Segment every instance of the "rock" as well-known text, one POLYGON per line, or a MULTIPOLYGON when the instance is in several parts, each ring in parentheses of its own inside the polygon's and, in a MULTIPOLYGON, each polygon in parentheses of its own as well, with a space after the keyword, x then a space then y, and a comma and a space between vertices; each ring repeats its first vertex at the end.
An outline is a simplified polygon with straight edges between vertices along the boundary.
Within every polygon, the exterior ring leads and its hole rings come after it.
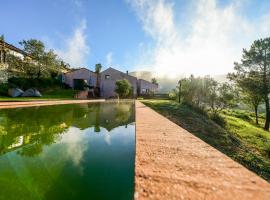
POLYGON ((18 88, 11 88, 9 89, 8 90, 8 95, 12 97, 18 97, 20 96, 25 92, 18 88))
POLYGON ((40 92, 36 89, 35 88, 31 88, 27 90, 21 95, 24 97, 41 97, 42 96, 40 92))

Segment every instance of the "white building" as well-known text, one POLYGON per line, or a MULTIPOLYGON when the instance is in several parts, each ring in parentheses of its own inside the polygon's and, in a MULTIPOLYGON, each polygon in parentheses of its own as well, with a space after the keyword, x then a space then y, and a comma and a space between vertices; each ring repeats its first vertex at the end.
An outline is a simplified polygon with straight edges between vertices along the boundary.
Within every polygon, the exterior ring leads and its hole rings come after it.
POLYGON ((13 55, 19 58, 23 59, 26 57, 31 58, 27 53, 20 49, 0 39, 0 83, 6 82, 8 79, 8 72, 7 74, 8 66, 8 55, 13 55))

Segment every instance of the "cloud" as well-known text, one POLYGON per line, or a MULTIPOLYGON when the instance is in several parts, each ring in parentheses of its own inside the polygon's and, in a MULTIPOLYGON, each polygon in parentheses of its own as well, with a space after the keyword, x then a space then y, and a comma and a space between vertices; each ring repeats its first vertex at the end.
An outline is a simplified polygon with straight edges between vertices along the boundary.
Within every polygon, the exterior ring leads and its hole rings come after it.
POLYGON ((87 27, 86 24, 86 20, 82 20, 79 26, 75 28, 75 29, 72 36, 66 40, 64 48, 59 50, 56 50, 57 54, 66 62, 70 64, 73 67, 79 67, 85 65, 90 52, 90 48, 87 44, 85 31, 87 27))
POLYGON ((76 167, 80 168, 82 167, 81 165, 83 161, 84 154, 88 147, 84 137, 82 137, 82 134, 80 130, 76 128, 72 127, 68 129, 67 133, 64 134, 61 139, 61 142, 65 144, 66 146, 65 158, 71 161, 76 167))
POLYGON ((107 66, 111 66, 113 61, 113 54, 114 53, 110 52, 108 54, 107 52, 106 59, 106 64, 107 66))
POLYGON ((219 6, 216 0, 198 0, 190 1, 189 6, 182 11, 185 19, 180 19, 175 16, 177 8, 173 1, 162 0, 127 0, 128 4, 132 7, 141 22, 144 32, 154 40, 154 47, 149 47, 142 55, 146 54, 151 56, 145 59, 136 59, 141 61, 137 66, 142 66, 143 62, 152 64, 151 70, 164 75, 176 76, 180 74, 188 74, 192 73, 198 75, 213 74, 223 74, 233 70, 233 62, 241 59, 242 48, 249 46, 252 41, 261 37, 266 37, 270 32, 269 23, 270 19, 270 15, 264 15, 253 21, 249 20, 243 15, 241 11, 246 0, 238 1, 233 1, 223 6, 219 6))

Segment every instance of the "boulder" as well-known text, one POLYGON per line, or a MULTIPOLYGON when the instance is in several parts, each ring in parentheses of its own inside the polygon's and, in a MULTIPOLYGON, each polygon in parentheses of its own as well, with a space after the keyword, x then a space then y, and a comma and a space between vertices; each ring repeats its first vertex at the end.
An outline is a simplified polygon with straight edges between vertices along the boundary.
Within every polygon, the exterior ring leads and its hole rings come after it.
POLYGON ((25 92, 18 88, 11 88, 9 89, 8 90, 8 95, 12 97, 18 97, 20 96, 25 92))
POLYGON ((27 90, 21 95, 24 97, 41 97, 42 96, 40 92, 36 89, 35 88, 31 88, 27 90))

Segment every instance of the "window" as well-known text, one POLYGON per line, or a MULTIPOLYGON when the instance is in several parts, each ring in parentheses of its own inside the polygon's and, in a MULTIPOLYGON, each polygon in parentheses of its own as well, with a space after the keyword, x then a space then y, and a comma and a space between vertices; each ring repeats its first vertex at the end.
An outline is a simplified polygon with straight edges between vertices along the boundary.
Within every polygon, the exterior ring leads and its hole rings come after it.
POLYGON ((109 79, 110 77, 110 75, 105 75, 105 79, 109 79))

